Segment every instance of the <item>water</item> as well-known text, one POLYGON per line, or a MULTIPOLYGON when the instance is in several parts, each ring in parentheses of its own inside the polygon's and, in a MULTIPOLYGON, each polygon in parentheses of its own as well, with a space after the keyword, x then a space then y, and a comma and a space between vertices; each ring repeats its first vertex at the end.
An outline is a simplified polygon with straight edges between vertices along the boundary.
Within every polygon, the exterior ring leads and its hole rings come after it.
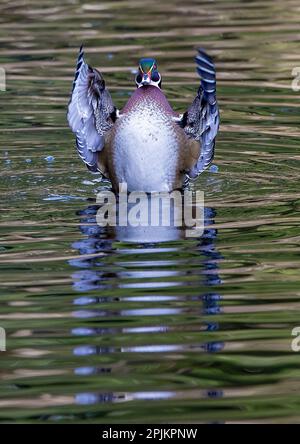
POLYGON ((300 382, 299 355, 291 351, 291 330, 300 324, 300 266, 299 119, 299 94, 291 89, 292 69, 300 65, 299 46, 300 5, 298 1, 154 1, 90 2, 48 0, 41 5, 37 0, 2 2, 0 22, 0 66, 6 68, 7 92, 0 92, 1 122, 1 244, 0 248, 1 286, 0 324, 7 331, 7 353, 0 353, 0 420, 6 422, 81 422, 92 423, 145 422, 300 422, 300 382), (163 76, 163 86, 175 109, 184 111, 198 87, 193 58, 196 46, 201 45, 214 57, 218 70, 218 93, 222 122, 213 169, 199 178, 194 187, 205 191, 205 232, 201 238, 187 239, 180 233, 161 232, 159 239, 152 239, 149 232, 136 243, 129 242, 130 233, 101 229, 95 223, 95 194, 108 185, 88 173, 75 153, 73 136, 67 127, 65 116, 78 47, 85 42, 88 62, 102 69, 115 102, 122 108, 134 86, 134 70, 140 56, 156 56, 163 76))

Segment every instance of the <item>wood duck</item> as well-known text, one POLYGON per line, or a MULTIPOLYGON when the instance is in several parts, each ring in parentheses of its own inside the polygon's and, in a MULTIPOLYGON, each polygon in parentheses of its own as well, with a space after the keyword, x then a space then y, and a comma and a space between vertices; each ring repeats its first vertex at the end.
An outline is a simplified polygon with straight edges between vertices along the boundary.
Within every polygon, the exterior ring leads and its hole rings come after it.
POLYGON ((219 111, 216 96, 216 75, 213 60, 200 48, 195 59, 201 80, 195 99, 184 114, 179 114, 173 110, 161 88, 161 79, 156 60, 152 58, 144 58, 140 60, 138 72, 135 79, 136 89, 123 109, 119 111, 114 104, 100 72, 85 63, 82 46, 79 53, 71 98, 68 108, 68 123, 75 134, 78 153, 90 171, 101 173, 110 180, 115 191, 119 190, 119 184, 126 183, 128 191, 140 191, 149 192, 170 191, 181 188, 186 180, 195 178, 207 168, 213 160, 215 143, 219 125, 219 111))

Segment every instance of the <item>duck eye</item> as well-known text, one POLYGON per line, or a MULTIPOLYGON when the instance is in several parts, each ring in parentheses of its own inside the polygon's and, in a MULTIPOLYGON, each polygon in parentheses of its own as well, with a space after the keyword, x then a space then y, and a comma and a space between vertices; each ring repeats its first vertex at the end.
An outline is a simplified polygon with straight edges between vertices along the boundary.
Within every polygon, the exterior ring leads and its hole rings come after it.
POLYGON ((156 71, 157 72, 153 72, 152 75, 151 80, 155 82, 158 82, 160 80, 160 76, 158 72, 156 71))

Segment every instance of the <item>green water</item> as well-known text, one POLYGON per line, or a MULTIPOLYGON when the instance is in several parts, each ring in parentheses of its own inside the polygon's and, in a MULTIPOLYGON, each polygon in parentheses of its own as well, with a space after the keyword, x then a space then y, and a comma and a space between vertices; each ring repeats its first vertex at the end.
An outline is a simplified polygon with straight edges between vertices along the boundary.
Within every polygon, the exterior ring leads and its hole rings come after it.
POLYGON ((0 352, 0 421, 5 422, 79 422, 92 423, 145 422, 300 422, 300 355, 291 351, 292 329, 300 324, 300 276, 299 105, 300 92, 291 90, 292 69, 300 65, 300 6, 297 0, 248 1, 102 1, 46 1, 42 4, 36 0, 0 1, 0 66, 6 69, 7 92, 0 92, 1 203, 0 286, 0 324, 7 332, 7 352, 0 352), (188 239, 163 232, 158 242, 146 234, 140 242, 130 243, 122 232, 106 230, 95 225, 95 193, 107 185, 88 173, 75 152, 73 136, 67 126, 65 117, 78 47, 84 41, 88 62, 101 69, 117 106, 121 108, 134 88, 133 70, 141 56, 155 56, 158 60, 165 92, 176 110, 184 111, 193 98, 198 84, 193 59, 196 46, 202 46, 214 57, 218 72, 218 95, 222 121, 214 163, 220 170, 202 174, 193 187, 205 191, 205 232, 201 238, 188 239))

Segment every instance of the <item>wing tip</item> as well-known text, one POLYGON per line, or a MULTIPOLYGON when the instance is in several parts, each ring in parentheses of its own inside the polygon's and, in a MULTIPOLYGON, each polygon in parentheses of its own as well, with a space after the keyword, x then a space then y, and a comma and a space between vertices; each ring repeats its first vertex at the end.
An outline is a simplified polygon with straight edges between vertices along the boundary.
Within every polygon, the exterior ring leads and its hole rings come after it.
POLYGON ((76 70, 78 70, 80 67, 84 59, 84 55, 83 44, 80 45, 82 46, 80 46, 77 58, 76 70))
POLYGON ((82 61, 84 57, 84 52, 83 45, 82 43, 79 49, 77 60, 77 65, 82 61))
POLYGON ((75 88, 78 77, 79 77, 80 69, 84 62, 84 58, 83 43, 80 46, 77 59, 76 65, 75 76, 73 81, 72 94, 75 88))
POLYGON ((199 68, 213 71, 215 74, 215 64, 211 56, 209 56, 205 50, 201 48, 199 48, 197 49, 198 53, 195 58, 195 61, 197 65, 199 68))
POLYGON ((197 72, 201 78, 201 84, 203 88, 205 93, 209 96, 216 93, 216 74, 215 65, 213 60, 207 53, 203 48, 197 48, 198 53, 195 58, 197 72))
MULTIPOLYGON (((205 61, 213 66, 214 66, 214 62, 212 58, 206 51, 204 48, 198 47, 200 48, 197 48, 198 55, 203 57, 203 58, 205 61)), ((197 59, 197 56, 196 57, 197 59)))

